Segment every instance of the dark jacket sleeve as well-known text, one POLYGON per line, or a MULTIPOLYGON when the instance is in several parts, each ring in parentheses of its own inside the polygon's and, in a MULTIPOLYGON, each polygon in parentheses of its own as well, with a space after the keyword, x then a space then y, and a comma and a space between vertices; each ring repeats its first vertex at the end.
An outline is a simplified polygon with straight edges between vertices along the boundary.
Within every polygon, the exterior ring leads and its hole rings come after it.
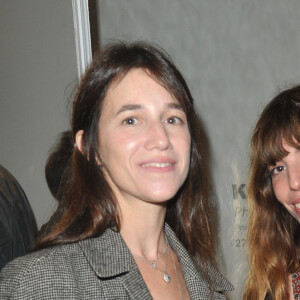
POLYGON ((26 254, 34 244, 35 241, 36 225, 34 217, 26 195, 17 181, 1 164, 0 167, 0 271, 6 264, 6 263, 15 258, 26 254))

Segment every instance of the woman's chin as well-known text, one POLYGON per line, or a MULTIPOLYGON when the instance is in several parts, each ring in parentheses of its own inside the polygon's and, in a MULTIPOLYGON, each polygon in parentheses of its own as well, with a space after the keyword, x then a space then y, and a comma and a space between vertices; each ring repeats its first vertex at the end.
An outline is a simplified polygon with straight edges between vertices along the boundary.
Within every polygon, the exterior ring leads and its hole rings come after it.
POLYGON ((156 203, 166 203, 173 198, 176 194, 176 192, 171 192, 170 194, 170 191, 166 192, 157 192, 156 190, 156 193, 149 193, 145 199, 147 202, 156 203))

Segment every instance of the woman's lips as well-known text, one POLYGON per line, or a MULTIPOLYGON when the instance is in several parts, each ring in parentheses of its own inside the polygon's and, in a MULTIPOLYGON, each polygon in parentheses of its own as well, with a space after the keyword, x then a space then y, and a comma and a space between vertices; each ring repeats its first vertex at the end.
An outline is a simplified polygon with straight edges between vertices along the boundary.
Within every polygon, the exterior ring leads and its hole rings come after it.
POLYGON ((150 162, 152 163, 147 163, 140 165, 143 167, 155 167, 162 168, 167 167, 172 165, 172 163, 168 162, 169 163, 164 163, 150 162))
POLYGON ((296 198, 298 199, 295 199, 292 203, 295 207, 296 212, 299 214, 300 214, 300 198, 296 198))
POLYGON ((158 171, 169 171, 173 170, 176 163, 175 161, 171 159, 161 158, 155 158, 157 159, 149 160, 148 160, 139 164, 141 167, 147 170, 158 171))

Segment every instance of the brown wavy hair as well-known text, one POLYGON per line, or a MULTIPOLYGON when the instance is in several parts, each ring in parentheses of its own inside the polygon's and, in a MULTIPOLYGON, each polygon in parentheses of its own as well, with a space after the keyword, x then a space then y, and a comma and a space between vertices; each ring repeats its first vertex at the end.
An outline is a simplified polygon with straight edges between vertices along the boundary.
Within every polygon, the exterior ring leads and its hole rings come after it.
POLYGON ((186 181, 177 194, 168 204, 166 216, 166 220, 173 229, 180 240, 192 256, 199 256, 205 260, 214 261, 214 252, 213 237, 211 233, 210 214, 209 184, 204 172, 201 150, 203 138, 200 128, 200 124, 193 105, 193 100, 185 80, 165 51, 152 44, 141 42, 129 44, 118 42, 103 49, 99 56, 94 59, 81 82, 73 104, 73 109, 71 127, 71 135, 74 143, 76 133, 80 130, 84 130, 83 141, 83 154, 75 147, 72 152, 71 163, 65 171, 59 188, 63 187, 57 209, 48 223, 43 226, 35 250, 55 245, 70 243, 101 235, 109 226, 120 230, 120 222, 116 199, 100 168, 96 162, 99 157, 98 137, 99 129, 99 121, 103 101, 110 85, 124 76, 133 68, 141 68, 147 71, 150 76, 168 90, 182 105, 187 117, 191 139, 191 155, 189 172, 186 181))
POLYGON ((251 158, 248 185, 248 195, 249 217, 247 237, 248 245, 248 257, 250 270, 246 281, 243 299, 260 300, 269 295, 272 299, 283 300, 289 299, 290 290, 289 275, 298 270, 300 266, 299 223, 284 207, 276 198, 273 191, 270 171, 268 167, 273 166, 288 154, 282 146, 283 139, 290 145, 300 149, 300 86, 296 86, 280 93, 265 107, 258 120, 251 139, 251 158))

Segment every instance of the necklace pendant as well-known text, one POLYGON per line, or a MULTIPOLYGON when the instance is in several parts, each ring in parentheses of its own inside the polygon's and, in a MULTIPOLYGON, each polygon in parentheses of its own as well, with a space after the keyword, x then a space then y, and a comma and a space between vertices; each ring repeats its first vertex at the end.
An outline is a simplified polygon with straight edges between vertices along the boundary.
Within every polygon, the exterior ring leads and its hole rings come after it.
POLYGON ((171 279, 169 275, 166 273, 164 273, 163 278, 164 280, 167 284, 170 283, 171 279))
POLYGON ((152 266, 155 270, 156 268, 156 263, 153 259, 152 264, 152 266))

